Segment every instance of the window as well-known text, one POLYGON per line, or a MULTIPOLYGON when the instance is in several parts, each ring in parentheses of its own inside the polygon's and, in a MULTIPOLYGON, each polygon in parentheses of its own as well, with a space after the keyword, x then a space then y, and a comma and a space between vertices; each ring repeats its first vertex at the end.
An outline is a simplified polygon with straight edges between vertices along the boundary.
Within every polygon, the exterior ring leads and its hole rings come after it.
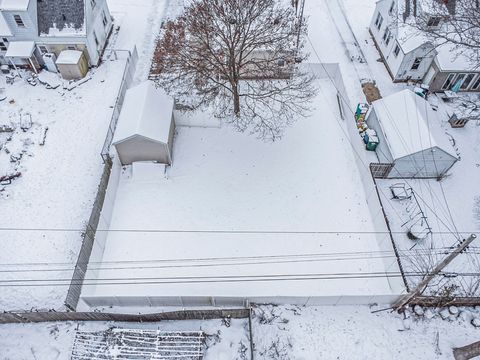
POLYGON ((468 88, 472 81, 475 75, 474 73, 470 73, 469 75, 468 73, 464 80, 461 86, 460 87, 461 90, 466 90, 468 88))
POLYGON ((411 70, 417 70, 419 67, 421 63, 422 59, 423 58, 415 58, 415 59, 411 68, 411 70))
POLYGON ((392 15, 393 13, 394 8, 395 4, 395 1, 392 1, 389 11, 389 14, 392 15))
POLYGON ((0 41, 0 51, 6 51, 7 49, 7 45, 4 41, 0 41))
POLYGON ((94 39, 97 49, 99 45, 99 42, 95 32, 93 33, 94 37, 94 39))
POLYGON ((375 26, 376 26, 379 31, 381 27, 383 22, 383 18, 379 12, 378 14, 375 22, 375 26))
POLYGON ((441 19, 441 17, 430 17, 427 22, 427 26, 430 27, 438 27, 440 23, 441 19))
POLYGON ((447 77, 442 87, 442 90, 450 90, 452 86, 453 80, 455 76, 455 74, 454 73, 450 73, 447 77))
POLYGON ((14 15, 14 19, 18 27, 25 27, 25 25, 20 15, 14 15))
POLYGON ((395 57, 397 57, 400 51, 400 48, 398 44, 397 43, 394 49, 394 53, 395 57))
POLYGON ((476 90, 480 89, 480 75, 479 75, 471 88, 471 90, 476 90))
POLYGON ((385 44, 388 46, 391 39, 391 32, 389 28, 387 28, 385 32, 385 35, 383 35, 387 38, 383 40, 385 40, 385 44))
POLYGON ((96 5, 96 0, 90 0, 92 10, 96 5))
POLYGON ((48 51, 47 47, 43 45, 39 45, 38 48, 41 54, 49 53, 48 52, 48 51))
POLYGON ((4 43, 8 43, 10 41, 6 38, 2 38, 2 40, 4 43))
POLYGON ((67 50, 77 50, 76 46, 74 45, 67 45, 67 50))

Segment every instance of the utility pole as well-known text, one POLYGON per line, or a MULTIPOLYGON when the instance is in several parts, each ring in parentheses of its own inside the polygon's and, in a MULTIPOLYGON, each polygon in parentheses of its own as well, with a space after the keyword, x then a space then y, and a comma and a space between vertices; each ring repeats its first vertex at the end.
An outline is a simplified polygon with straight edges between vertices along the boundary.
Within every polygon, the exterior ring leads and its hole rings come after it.
POLYGON ((450 263, 452 262, 454 258, 467 248, 476 238, 476 234, 471 234, 468 238, 458 245, 456 249, 451 253, 442 261, 426 276, 424 280, 419 283, 416 288, 409 293, 401 297, 392 307, 396 309, 399 309, 405 306, 410 301, 425 290, 426 287, 432 279, 450 263))
MULTIPOLYGON (((297 36, 296 49, 295 57, 296 57, 299 49, 299 45, 302 25, 303 25, 303 20, 304 12, 305 0, 299 0, 301 1, 299 14, 298 12, 298 8, 296 8, 297 14, 297 17, 299 17, 298 32, 297 36)), ((298 6, 298 0, 296 3, 296 7, 298 6)))

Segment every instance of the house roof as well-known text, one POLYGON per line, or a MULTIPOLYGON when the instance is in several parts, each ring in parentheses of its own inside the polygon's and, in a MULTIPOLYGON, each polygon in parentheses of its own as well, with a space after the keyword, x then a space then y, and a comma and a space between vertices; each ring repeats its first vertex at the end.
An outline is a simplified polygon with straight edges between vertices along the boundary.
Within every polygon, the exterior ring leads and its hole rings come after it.
POLYGON ((28 8, 30 1, 31 0, 0 0, 0 10, 15 11, 26 11, 28 8))
POLYGON ((39 34, 45 36, 62 34, 66 32, 70 35, 75 34, 85 34, 85 5, 84 0, 43 0, 41 1, 37 1, 37 6, 38 28, 39 34))
POLYGON ((472 50, 464 48, 460 50, 454 45, 449 43, 445 43, 437 48, 437 55, 436 59, 439 67, 442 71, 446 71, 450 70, 454 71, 463 70, 467 72, 470 69, 475 72, 479 72, 478 65, 473 63, 473 59, 476 59, 476 56, 472 50))
POLYGON ((163 90, 156 88, 153 82, 146 81, 128 90, 127 89, 123 106, 113 140, 113 144, 117 144, 126 140, 134 136, 141 136, 157 142, 167 143, 169 138, 172 112, 174 103, 172 98, 166 94, 163 90))
POLYGON ((431 107, 427 101, 410 90, 407 89, 373 102, 374 109, 392 155, 395 160, 425 150, 432 148, 437 147, 456 158, 454 151, 444 134, 440 132, 437 114, 431 107))
POLYGON ((13 41, 9 43, 7 51, 5 54, 5 57, 16 58, 28 58, 32 56, 35 47, 35 43, 32 41, 13 41))

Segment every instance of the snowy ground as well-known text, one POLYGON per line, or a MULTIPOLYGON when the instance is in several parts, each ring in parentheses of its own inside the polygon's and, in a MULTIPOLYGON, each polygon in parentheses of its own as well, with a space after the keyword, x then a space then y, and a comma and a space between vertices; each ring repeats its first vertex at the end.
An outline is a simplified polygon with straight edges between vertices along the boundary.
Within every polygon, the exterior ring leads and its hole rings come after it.
MULTIPOLYGON (((390 224, 394 233, 394 239, 399 249, 404 250, 413 250, 402 261, 405 271, 426 271, 443 258, 450 247, 455 246, 469 235, 480 231, 480 190, 478 186, 480 182, 480 127, 474 122, 468 123, 465 128, 453 129, 449 124, 443 122, 444 130, 454 139, 455 147, 460 159, 453 167, 445 178, 439 182, 435 180, 379 180, 378 184, 382 190, 382 201, 386 210, 390 224), (413 241, 407 238, 406 233, 413 224, 418 221, 418 214, 421 209, 424 213, 432 232, 424 241, 413 241), (413 205, 411 200, 391 200, 390 186, 396 183, 402 183, 412 188, 420 202, 420 209, 413 205)), ((463 253, 445 269, 446 272, 463 273, 479 273, 480 265, 478 250, 480 246, 475 240, 467 253, 463 253)), ((440 283, 432 286, 427 292, 432 293, 438 290, 439 285, 454 284, 460 286, 455 293, 459 295, 480 296, 477 289, 478 276, 466 276, 448 280, 442 279, 440 283)), ((418 281, 417 277, 409 278, 410 285, 418 281)), ((438 113, 444 116, 443 107, 440 107, 438 113)))
POLYGON ((371 308, 362 306, 350 307, 317 307, 299 308, 292 306, 282 307, 262 307, 255 310, 256 316, 253 320, 253 337, 255 341, 255 359, 260 360, 274 359, 279 360, 287 360, 374 359, 420 359, 425 360, 452 359, 452 347, 460 347, 478 340, 480 333, 469 323, 473 315, 468 311, 460 317, 442 320, 437 311, 431 312, 435 316, 431 320, 413 315, 406 322, 401 315, 388 312, 370 313, 378 307, 371 308))
MULTIPOLYGON (((0 279, 32 279, 67 278, 71 276, 71 270, 63 273, 37 271, 40 263, 60 263, 75 264, 77 253, 81 244, 81 232, 89 216, 102 170, 101 149, 107 129, 124 65, 123 61, 119 60, 106 63, 91 73, 92 79, 69 92, 62 88, 46 89, 41 83, 34 87, 19 79, 7 88, 8 99, 0 103, 0 118, 3 123, 13 123, 16 129, 0 153, 0 161, 2 172, 20 171, 23 175, 9 185, 1 186, 0 200, 1 206, 0 228, 13 230, 1 230, 2 250, 0 254, 0 279), (19 114, 30 113, 34 125, 25 132, 20 129, 19 114), (15 163, 11 163, 11 154, 17 157, 21 152, 25 155, 15 163), (39 146, 47 127, 45 146, 39 146), (77 229, 76 231, 51 231, 47 229, 77 229), (40 231, 23 229, 46 229, 40 231)), ((63 303, 66 287, 54 287, 6 286, 3 282, 0 299, 0 310, 40 308, 59 308, 63 303)))
MULTIPOLYGON (((164 175, 160 165, 126 166, 121 178, 102 262, 90 265, 98 274, 97 286, 85 287, 83 297, 169 297, 182 296, 269 297, 273 295, 284 297, 332 296, 336 297, 388 295, 398 293, 386 277, 372 275, 385 273, 384 257, 393 255, 379 250, 371 214, 367 205, 362 183, 347 136, 340 126, 334 88, 327 79, 318 83, 324 91, 312 101, 316 109, 309 118, 301 119, 286 131, 284 138, 274 143, 266 143, 246 134, 242 134, 227 126, 220 128, 178 128, 173 151, 173 164, 164 175), (220 276, 244 277, 244 281, 195 281, 192 276, 219 280, 220 276), (350 277, 349 273, 362 273, 362 278, 350 277), (299 281, 284 277, 307 276, 299 281), (264 278, 281 277, 283 282, 264 278), (261 277, 253 281, 252 276, 261 277)), ((90 284, 95 283, 89 276, 90 284)))
POLYGON ((79 323, 72 322, 16 325, 0 325, 0 360, 22 360, 26 359, 45 360, 68 360, 71 356, 76 330, 92 332, 103 331, 113 327, 128 329, 152 329, 164 331, 202 331, 207 335, 206 344, 205 360, 230 360, 234 359, 243 360, 240 354, 247 348, 249 349, 248 328, 248 320, 237 320, 233 319, 228 327, 220 320, 196 321, 167 321, 159 323, 150 323, 146 324, 99 322, 79 323))
MULTIPOLYGON (((478 340, 480 332, 470 324, 471 319, 480 315, 478 310, 464 310, 463 314, 442 320, 437 310, 432 311, 433 319, 412 315, 405 321, 403 315, 388 312, 370 313, 381 308, 364 306, 346 307, 301 307, 289 306, 277 307, 263 306, 255 309, 252 324, 253 339, 255 346, 255 360, 278 360, 391 359, 410 359, 435 360, 452 358, 452 347, 459 347, 478 340)), ((146 324, 120 323, 76 323, 72 322, 14 325, 0 325, 0 359, 5 360, 22 360, 26 359, 47 360, 66 360, 70 357, 76 330, 85 331, 98 331, 105 330, 112 326, 129 329, 159 329, 165 331, 203 331, 210 336, 209 347, 206 352, 205 360, 249 360, 250 356, 248 322, 243 320, 232 320, 230 327, 226 327, 220 319, 207 321, 176 321, 146 324), (240 354, 240 349, 246 346, 247 350, 243 358, 240 354)))
MULTIPOLYGON (((0 134, 0 143, 6 143, 0 153, 0 176, 14 172, 21 172, 22 176, 10 185, 0 187, 0 200, 1 208, 0 227, 13 229, 9 231, 2 231, 2 251, 0 255, 0 279, 23 279, 34 280, 27 285, 34 285, 38 279, 61 279, 63 284, 68 284, 81 242, 81 233, 89 216, 102 170, 100 153, 106 134, 111 114, 122 76, 124 60, 106 62, 92 72, 92 79, 71 91, 65 91, 60 87, 54 90, 39 84, 34 88, 18 78, 14 85, 7 85, 7 100, 0 103, 0 125, 14 123, 16 129, 8 142, 9 134, 0 134), (25 132, 20 129, 20 114, 32 114, 33 126, 25 132), (23 231, 27 229, 73 229, 76 231, 23 231), (61 265, 62 272, 45 267, 45 263, 61 265), (18 157, 22 153, 21 161, 11 162, 10 156, 18 157), (44 147, 39 145, 48 126, 44 147)), ((138 47, 139 57, 136 79, 143 79, 147 76, 155 39, 164 13, 177 11, 176 2, 147 0, 133 2, 120 0, 110 0, 109 5, 115 20, 115 27, 120 26, 119 33, 112 36, 109 48, 131 50, 134 44, 138 47)), ((60 308, 64 302, 67 286, 19 286, 4 283, 1 290, 0 309, 5 310, 40 308, 60 308)))

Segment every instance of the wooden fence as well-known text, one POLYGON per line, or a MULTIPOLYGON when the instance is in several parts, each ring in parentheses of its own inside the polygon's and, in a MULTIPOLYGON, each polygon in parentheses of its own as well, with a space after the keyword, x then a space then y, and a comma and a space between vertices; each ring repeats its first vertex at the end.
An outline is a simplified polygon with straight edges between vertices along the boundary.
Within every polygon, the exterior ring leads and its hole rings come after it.
POLYGON ((146 314, 128 314, 112 313, 90 312, 57 312, 53 311, 47 312, 10 312, 0 313, 0 324, 15 323, 32 323, 45 322, 68 321, 108 321, 131 322, 155 322, 171 320, 203 320, 228 318, 239 319, 244 319, 249 317, 250 310, 246 308, 238 309, 223 309, 187 310, 146 314))
POLYGON ((112 168, 112 160, 109 154, 109 150, 127 89, 129 88, 132 82, 138 60, 138 54, 135 46, 132 52, 128 52, 128 55, 119 91, 115 103, 109 127, 101 154, 104 165, 103 172, 98 189, 90 217, 83 236, 82 245, 77 260, 72 278, 66 298, 65 303, 68 309, 73 310, 77 307, 93 246, 98 225, 99 224, 100 216, 103 206, 112 168))

